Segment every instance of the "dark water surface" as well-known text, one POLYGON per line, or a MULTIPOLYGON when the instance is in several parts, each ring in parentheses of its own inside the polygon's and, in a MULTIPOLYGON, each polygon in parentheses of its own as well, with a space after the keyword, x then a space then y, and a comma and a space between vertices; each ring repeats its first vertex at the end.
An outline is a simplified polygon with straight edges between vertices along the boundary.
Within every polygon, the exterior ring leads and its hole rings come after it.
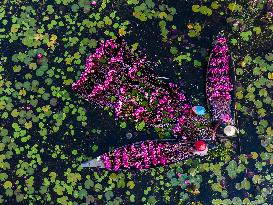
MULTIPOLYGON (((1 50, 1 84, 1 110, 0 138, 2 142, 0 149, 0 204, 86 204, 90 198, 90 204, 219 204, 242 204, 245 197, 250 200, 244 204, 273 204, 271 195, 261 189, 272 186, 272 181, 262 178, 272 173, 272 164, 261 164, 273 158, 270 152, 266 152, 262 146, 253 121, 267 120, 272 128, 271 104, 264 103, 263 108, 267 111, 265 116, 257 115, 257 107, 244 98, 236 100, 247 108, 238 110, 238 128, 245 131, 239 138, 229 141, 234 150, 229 153, 231 159, 221 160, 218 156, 211 160, 202 159, 202 164, 196 159, 185 165, 179 164, 148 170, 140 171, 134 170, 130 171, 110 172, 97 169, 81 169, 80 164, 84 161, 94 158, 115 148, 143 140, 160 138, 153 129, 137 133, 133 123, 127 123, 126 128, 120 128, 120 122, 109 116, 108 112, 85 101, 72 91, 71 86, 64 83, 63 76, 76 82, 84 68, 85 59, 94 51, 95 46, 86 47, 85 51, 80 54, 80 63, 67 64, 64 60, 56 63, 56 57, 64 58, 79 51, 80 43, 70 46, 69 41, 62 38, 78 37, 79 41, 85 38, 98 40, 110 38, 103 31, 119 32, 113 26, 103 27, 94 26, 97 30, 93 33, 85 26, 82 31, 76 26, 67 22, 64 27, 58 26, 48 29, 51 20, 66 22, 65 15, 70 16, 76 23, 80 23, 85 19, 95 22, 94 18, 88 15, 100 13, 102 19, 113 11, 121 18, 117 22, 130 21, 125 38, 129 45, 138 42, 141 49, 152 63, 156 72, 160 75, 170 79, 165 81, 176 82, 194 103, 206 106, 205 91, 205 73, 212 44, 218 32, 223 30, 227 37, 235 68, 240 68, 241 62, 246 55, 263 58, 272 51, 272 32, 268 29, 272 22, 267 24, 260 21, 266 13, 263 9, 258 16, 247 16, 249 9, 246 1, 238 2, 244 10, 236 13, 230 11, 229 6, 233 1, 218 1, 220 8, 215 10, 211 16, 193 12, 192 6, 196 4, 210 6, 213 1, 154 1, 156 10, 162 4, 177 9, 172 21, 165 24, 169 31, 166 42, 161 41, 163 37, 159 25, 161 19, 155 18, 142 21, 133 16, 134 6, 128 5, 126 1, 98 1, 97 8, 91 8, 87 15, 82 8, 83 1, 47 1, 43 2, 27 1, 1 1, 0 11, 6 11, 2 18, 7 20, 6 26, 0 22, 1 34, 0 40, 1 50), (36 34, 37 28, 45 28, 44 34, 57 35, 57 43, 54 50, 49 48, 46 42, 37 47, 24 45, 22 38, 36 34), (36 55, 41 51, 47 61, 38 66, 47 65, 45 73, 41 76, 29 68, 29 64, 37 62, 36 55), (191 61, 183 61, 180 65, 174 60, 175 56, 169 50, 175 46, 180 53, 191 53, 191 61), (203 30, 195 37, 189 37, 187 24, 199 22, 203 30), (244 20, 245 30, 234 30, 232 24, 228 22, 228 18, 244 20), (44 88, 44 92, 49 93, 48 99, 26 84, 37 79, 39 88, 44 88), (27 132, 18 138, 13 123, 17 123, 27 132), (244 169, 231 178, 227 166, 236 161, 233 171, 244 169), (50 104, 51 113, 39 118, 40 109, 50 104), (243 41, 239 33, 253 31, 249 41, 243 41), (253 180, 253 176, 247 177, 248 171, 253 171, 258 176, 262 177, 261 182, 253 180), (20 29, 12 34, 11 29, 15 22, 26 29, 20 29), (261 37, 254 35, 253 27, 262 27, 261 37), (248 164, 246 155, 240 158, 239 154, 251 154, 258 153, 258 159, 250 155, 248 164), (21 60, 14 60, 14 54, 27 53, 21 60), (23 6, 32 7, 36 14, 26 13, 23 6), (32 149, 35 145, 42 163, 40 164, 32 149), (260 159, 261 152, 270 155, 266 160, 260 159), (19 93, 24 86, 26 91, 26 96, 20 97, 19 93), (26 116, 28 104, 33 112, 30 117, 26 116), (247 180, 245 188, 238 188, 242 180, 247 180), (11 114, 15 108, 20 113, 18 118, 11 114), (28 135, 32 137, 26 142, 22 142, 21 138, 28 135), (99 11, 102 2, 108 2, 104 10, 99 11), (202 63, 200 67, 194 67, 194 59, 202 63), (32 127, 28 129, 23 126, 32 120, 32 127), (72 12, 72 5, 79 5, 78 11, 72 12), (22 67, 18 73, 13 68, 16 64, 22 67), (47 11, 50 4, 54 10, 50 15, 47 11), (210 171, 202 171, 208 162, 210 171), (60 88, 60 96, 55 91, 53 86, 60 88), (237 39, 238 43, 234 46, 230 39, 237 39), (58 124, 58 119, 66 113, 64 119, 58 124), (43 127, 47 130, 46 135, 40 133, 43 127), (188 186, 184 184, 187 178, 192 183, 188 186), (30 80, 24 76, 29 73, 33 76, 30 80), (129 140, 125 135, 129 133, 133 134, 129 140), (178 172, 184 174, 181 178, 177 177, 178 172), (14 16, 21 20, 12 22, 14 16), (73 72, 67 71, 68 67, 73 67, 73 72), (3 117, 4 112, 8 112, 8 118, 3 117), (42 20, 45 16, 49 17, 49 21, 42 20), (10 81, 11 86, 7 86, 6 81, 10 81), (80 121, 81 115, 87 118, 80 121), (63 111, 70 105, 69 111, 63 111), (21 153, 15 148, 22 148, 21 153), (221 195, 221 190, 228 193, 221 195), (53 75, 47 72, 52 69, 53 75), (23 170, 27 170, 22 174, 18 173, 23 170), (17 40, 9 40, 17 36, 17 40), (54 127, 58 127, 58 131, 54 131, 54 127), (171 29, 174 24, 177 29, 171 29), (89 187, 86 181, 92 183, 89 187), (213 183, 222 185, 216 187, 213 183), (37 51, 38 47, 44 50, 37 51), (59 118, 53 115, 60 114, 59 118), (241 163, 245 168, 239 167, 241 163), (53 83, 48 83, 50 78, 53 83), (56 174, 56 179, 51 178, 56 174), (254 114, 248 114, 253 110, 254 114), (71 193, 67 187, 71 187, 71 193), (178 41, 179 36, 182 40, 178 41)), ((267 72, 272 72, 272 60, 265 60, 267 70, 255 77, 252 70, 258 65, 253 63, 246 67, 243 75, 238 75, 236 87, 244 89, 257 78, 263 76, 267 77, 267 72)), ((267 81, 266 86, 257 86, 258 93, 255 93, 255 100, 263 102, 265 98, 258 94, 261 88, 267 89, 268 97, 272 94, 272 82, 267 81)), ((153 1, 144 1, 148 4, 153 1)))

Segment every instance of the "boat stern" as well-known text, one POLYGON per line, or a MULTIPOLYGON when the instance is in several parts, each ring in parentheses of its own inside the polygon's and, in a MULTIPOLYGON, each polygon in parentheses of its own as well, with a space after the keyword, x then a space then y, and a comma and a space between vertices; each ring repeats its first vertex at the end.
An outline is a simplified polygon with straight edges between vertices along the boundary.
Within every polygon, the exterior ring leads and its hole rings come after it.
POLYGON ((105 168, 104 163, 101 158, 100 156, 96 158, 89 161, 85 162, 81 164, 83 166, 81 167, 87 168, 85 167, 100 168, 105 168))

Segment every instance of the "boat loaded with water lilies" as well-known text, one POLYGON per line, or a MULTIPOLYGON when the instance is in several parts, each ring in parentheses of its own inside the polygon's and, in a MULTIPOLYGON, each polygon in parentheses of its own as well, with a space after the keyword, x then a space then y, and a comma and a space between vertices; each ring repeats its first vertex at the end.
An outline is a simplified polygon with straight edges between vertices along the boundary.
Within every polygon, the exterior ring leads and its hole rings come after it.
POLYGON ((84 167, 94 167, 105 168, 109 170, 129 169, 132 168, 143 169, 170 164, 192 157, 203 156, 207 154, 209 149, 215 148, 219 142, 219 138, 236 135, 237 129, 235 125, 233 96, 234 84, 233 74, 230 64, 231 59, 224 35, 218 35, 209 60, 206 78, 206 86, 207 106, 212 118, 207 117, 205 107, 198 105, 194 105, 174 83, 167 83, 159 77, 148 62, 146 56, 141 53, 135 54, 129 48, 124 39, 102 41, 100 45, 96 50, 86 61, 85 70, 78 81, 73 84, 73 89, 85 99, 99 106, 108 108, 114 111, 116 119, 128 120, 138 124, 138 126, 150 126, 163 132, 170 132, 174 139, 164 139, 143 141, 121 147, 100 156, 81 165, 84 167))
POLYGON ((235 126, 235 109, 232 108, 235 106, 234 97, 234 86, 235 82, 234 71, 231 67, 231 56, 228 50, 228 47, 226 43, 226 38, 223 36, 219 36, 215 45, 211 53, 208 67, 206 75, 206 86, 207 104, 212 115, 212 121, 214 122, 215 130, 217 130, 218 126, 222 126, 225 125, 224 132, 227 136, 231 136, 235 135, 238 131, 235 126))

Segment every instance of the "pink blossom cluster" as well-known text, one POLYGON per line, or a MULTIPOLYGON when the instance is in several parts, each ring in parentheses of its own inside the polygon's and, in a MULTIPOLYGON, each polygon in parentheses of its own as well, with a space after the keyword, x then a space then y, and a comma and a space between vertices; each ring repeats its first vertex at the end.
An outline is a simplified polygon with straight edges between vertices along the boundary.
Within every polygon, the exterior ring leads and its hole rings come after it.
POLYGON ((161 153, 164 151, 165 146, 161 143, 159 143, 157 147, 156 152, 157 156, 159 156, 159 160, 160 164, 165 165, 167 161, 166 155, 165 157, 164 154, 161 153))
POLYGON ((212 112, 213 120, 218 121, 226 122, 231 119, 231 108, 230 110, 231 102, 231 91, 233 90, 233 86, 231 82, 230 73, 230 65, 229 65, 231 57, 229 53, 228 48, 226 41, 226 38, 222 37, 218 37, 217 41, 212 51, 211 55, 208 69, 207 74, 207 89, 206 87, 207 93, 208 103, 212 112))
POLYGON ((111 162, 109 157, 107 153, 106 153, 102 155, 102 159, 104 163, 105 168, 110 170, 112 167, 111 166, 111 162))
POLYGON ((159 163, 158 162, 156 158, 156 152, 154 148, 153 143, 152 141, 148 141, 148 151, 150 154, 150 160, 153 166, 155 166, 159 163))
POLYGON ((117 171, 121 166, 121 160, 120 156, 121 158, 121 153, 119 149, 115 149, 117 150, 114 150, 114 170, 117 171))
POLYGON ((129 148, 125 147, 123 152, 122 159, 123 164, 124 168, 129 168, 130 167, 129 164, 129 157, 127 153, 128 153, 128 150, 127 149, 129 148))
POLYGON ((149 166, 150 161, 148 153, 148 150, 144 142, 142 142, 141 145, 142 155, 144 159, 144 166, 145 168, 149 168, 150 164, 149 166))

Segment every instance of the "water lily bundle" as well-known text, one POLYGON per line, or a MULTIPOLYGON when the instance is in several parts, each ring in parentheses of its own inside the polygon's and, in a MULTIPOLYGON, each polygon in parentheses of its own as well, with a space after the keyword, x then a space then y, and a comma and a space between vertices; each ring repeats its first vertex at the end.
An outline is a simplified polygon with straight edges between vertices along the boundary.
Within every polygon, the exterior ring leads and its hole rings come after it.
POLYGON ((145 55, 139 52, 133 52, 127 45, 125 41, 121 39, 111 40, 102 41, 100 45, 95 52, 88 57, 85 66, 85 70, 81 75, 79 80, 71 86, 72 88, 87 100, 102 107, 108 107, 113 110, 117 119, 129 120, 143 126, 151 126, 160 131, 165 132, 169 132, 177 138, 186 140, 193 141, 201 136, 205 138, 210 138, 209 120, 203 116, 199 116, 192 111, 192 106, 185 96, 183 92, 179 90, 177 85, 173 83, 167 83, 161 80, 148 62, 145 55))
POLYGON ((193 155, 193 149, 189 149, 189 147, 192 147, 192 144, 188 144, 181 141, 173 140, 168 140, 162 141, 158 140, 150 141, 145 141, 134 144, 124 147, 120 148, 108 153, 103 154, 101 157, 104 163, 105 168, 109 170, 115 170, 132 168, 141 169, 145 169, 157 166, 162 166, 168 164, 174 163, 188 158, 188 157, 193 155))
POLYGON ((212 51, 210 58, 207 74, 207 84, 206 88, 208 101, 208 104, 212 113, 212 120, 218 122, 229 122, 232 120, 231 105, 231 92, 233 88, 231 81, 230 73, 231 73, 230 67, 230 63, 231 57, 229 53, 228 48, 225 37, 218 37, 215 45, 212 51))

